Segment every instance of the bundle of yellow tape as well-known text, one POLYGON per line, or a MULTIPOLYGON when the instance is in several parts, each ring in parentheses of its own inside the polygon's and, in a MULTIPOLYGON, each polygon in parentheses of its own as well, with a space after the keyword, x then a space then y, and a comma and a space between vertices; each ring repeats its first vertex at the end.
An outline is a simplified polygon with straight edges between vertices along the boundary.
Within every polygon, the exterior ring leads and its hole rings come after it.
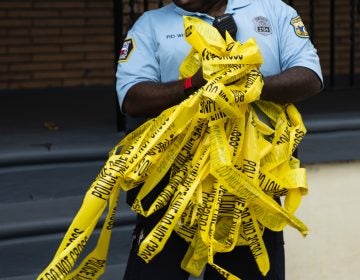
POLYGON ((132 206, 134 211, 144 216, 148 216, 166 206, 166 212, 158 223, 140 244, 139 254, 147 263, 162 250, 173 230, 190 244, 180 266, 194 276, 199 276, 207 263, 211 265, 226 279, 239 279, 233 274, 214 263, 214 255, 219 252, 229 252, 237 246, 249 246, 262 274, 266 275, 270 267, 267 251, 262 236, 265 227, 275 231, 282 231, 288 224, 306 236, 307 228, 294 214, 307 190, 306 170, 300 167, 300 161, 292 155, 306 132, 301 116, 293 104, 280 105, 260 100, 263 81, 259 69, 263 61, 259 48, 253 39, 241 43, 233 40, 228 33, 225 41, 215 28, 200 19, 184 16, 184 22, 186 39, 193 48, 180 68, 181 78, 191 76, 201 67, 207 83, 183 102, 162 112, 159 116, 148 121, 122 139, 109 154, 109 158, 86 194, 82 205, 66 233, 52 261, 37 279, 98 279, 104 272, 113 223, 120 190, 126 191, 139 187, 139 192, 132 206), (74 268, 76 263, 100 218, 108 206, 107 215, 96 247, 74 268), (167 173, 171 173, 169 182, 147 210, 143 205, 143 199, 167 173), (282 197, 284 201, 281 206, 275 199, 282 197))

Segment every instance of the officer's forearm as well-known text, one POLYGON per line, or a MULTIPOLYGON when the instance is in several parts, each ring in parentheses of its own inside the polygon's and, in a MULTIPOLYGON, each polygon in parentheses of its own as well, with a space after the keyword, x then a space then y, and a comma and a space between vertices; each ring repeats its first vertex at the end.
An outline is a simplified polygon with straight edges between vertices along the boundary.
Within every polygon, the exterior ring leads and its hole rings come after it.
POLYGON ((180 103, 184 98, 183 81, 174 81, 176 82, 165 83, 145 82, 141 82, 137 84, 130 88, 125 98, 123 106, 123 110, 128 114, 135 117, 152 117, 156 116, 166 109, 170 107, 180 103))
POLYGON ((266 77, 264 79, 264 85, 263 90, 261 95, 261 99, 271 101, 278 103, 293 103, 304 100, 320 92, 321 90, 321 82, 317 75, 311 70, 307 68, 303 67, 293 67, 277 75, 266 77))
MULTIPOLYGON (((172 82, 165 83, 145 82, 141 82, 131 87, 126 95, 123 106, 123 110, 128 114, 134 117, 154 117, 160 114, 164 110, 178 104, 182 101, 187 98, 187 93, 184 92, 184 79, 172 82)), ((194 90, 201 87, 206 82, 202 76, 202 71, 200 68, 197 73, 192 78, 192 85, 194 90)))
MULTIPOLYGON (((154 117, 158 115, 164 110, 179 103, 185 99, 184 90, 184 81, 180 80, 167 83, 141 82, 131 87, 125 98, 123 106, 124 111, 128 114, 135 117, 154 117)), ((321 83, 317 75, 310 69, 303 67, 293 67, 277 75, 265 77, 263 90, 261 95, 261 99, 280 103, 293 103, 304 100, 320 92, 321 88, 321 83)), ((200 79, 196 77, 195 81, 198 88, 205 83, 200 79)))

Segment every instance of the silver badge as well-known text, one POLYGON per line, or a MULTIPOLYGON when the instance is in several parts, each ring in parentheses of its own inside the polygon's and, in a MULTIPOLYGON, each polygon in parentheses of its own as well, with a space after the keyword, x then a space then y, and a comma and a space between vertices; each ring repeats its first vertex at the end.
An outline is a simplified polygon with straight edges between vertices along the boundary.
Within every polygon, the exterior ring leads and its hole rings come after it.
POLYGON ((253 19, 255 31, 261 34, 266 36, 272 34, 272 28, 269 19, 265 18, 267 17, 260 16, 258 16, 253 19))

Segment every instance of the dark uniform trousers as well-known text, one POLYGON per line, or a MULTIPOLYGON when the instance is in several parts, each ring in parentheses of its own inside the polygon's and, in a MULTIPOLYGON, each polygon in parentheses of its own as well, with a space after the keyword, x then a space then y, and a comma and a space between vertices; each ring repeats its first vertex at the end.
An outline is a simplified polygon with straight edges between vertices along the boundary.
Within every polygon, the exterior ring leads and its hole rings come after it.
MULTIPOLYGON (((167 209, 162 209, 147 217, 138 215, 136 226, 134 230, 132 246, 123 280, 183 280, 189 278, 189 274, 185 271, 181 269, 180 265, 189 245, 177 233, 173 232, 164 247, 162 251, 158 254, 147 264, 142 258, 137 255, 140 243, 148 234, 158 222, 164 214, 167 209)), ((255 260, 248 246, 237 246, 233 251, 226 253, 219 253, 215 254, 214 259, 215 263, 243 280, 259 280, 263 279, 272 280, 285 280, 285 265, 283 232, 275 232, 265 229, 263 237, 269 255, 270 263, 270 269, 265 277, 260 273, 255 260)), ((224 279, 213 267, 207 265, 203 275, 203 280, 220 280, 224 279)), ((150 194, 149 204, 157 196, 168 180, 166 175, 155 189, 155 192, 150 194)), ((127 196, 128 202, 131 205, 134 198, 137 194, 137 191, 129 191, 127 196)))

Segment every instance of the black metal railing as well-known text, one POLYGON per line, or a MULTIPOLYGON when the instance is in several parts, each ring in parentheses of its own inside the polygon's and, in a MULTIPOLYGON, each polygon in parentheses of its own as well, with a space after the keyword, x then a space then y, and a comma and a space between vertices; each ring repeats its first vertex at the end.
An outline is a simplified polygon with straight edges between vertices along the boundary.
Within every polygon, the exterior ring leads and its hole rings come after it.
POLYGON ((338 88, 352 88, 360 86, 359 78, 360 76, 360 46, 359 48, 360 40, 358 30, 360 26, 360 0, 309 0, 306 2, 303 0, 288 0, 288 4, 296 8, 302 15, 306 17, 308 21, 306 22, 307 28, 315 45, 326 42, 328 46, 328 51, 320 50, 319 55, 324 62, 323 69, 327 88, 335 89, 338 88), (329 37, 320 39, 319 33, 323 32, 327 28, 329 37), (344 59, 339 53, 343 51, 348 52, 348 56, 344 59), (327 23, 318 19, 320 15, 327 17, 327 23), (342 9, 342 13, 338 12, 342 9))
POLYGON ((356 49, 355 45, 359 42, 356 40, 356 22, 357 18, 360 14, 360 1, 358 0, 351 0, 351 7, 350 20, 351 18, 350 25, 350 31, 351 29, 350 38, 351 42, 350 61, 350 83, 351 85, 355 85, 355 74, 356 76, 355 69, 356 49))
POLYGON ((156 1, 143 0, 141 1, 133 0, 129 0, 129 4, 130 10, 129 16, 131 20, 131 24, 132 23, 140 16, 143 11, 146 11, 150 9, 150 1, 152 5, 152 8, 158 8, 163 6, 164 5, 164 1, 160 0, 156 1))

